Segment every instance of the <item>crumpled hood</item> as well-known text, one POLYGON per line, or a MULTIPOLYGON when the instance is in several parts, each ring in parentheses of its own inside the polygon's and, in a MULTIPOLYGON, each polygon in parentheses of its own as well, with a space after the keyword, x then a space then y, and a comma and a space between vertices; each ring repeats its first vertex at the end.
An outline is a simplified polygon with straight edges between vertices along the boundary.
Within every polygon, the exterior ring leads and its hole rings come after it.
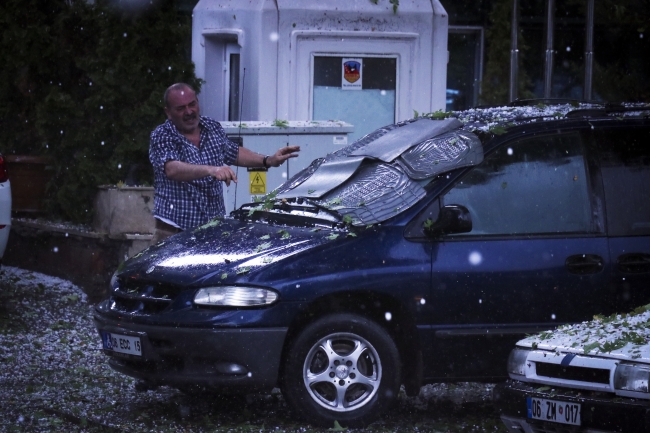
POLYGON ((275 265, 289 257, 329 242, 339 236, 331 230, 300 227, 279 226, 262 223, 243 222, 232 218, 214 219, 206 224, 171 237, 157 245, 149 248, 129 259, 120 266, 117 272, 118 277, 171 283, 183 286, 209 284, 214 281, 221 283, 246 280, 266 267, 275 265))
POLYGON ((569 353, 595 355, 606 358, 635 360, 641 362, 650 362, 650 315, 649 306, 641 307, 631 314, 620 314, 607 317, 598 317, 591 321, 583 322, 579 324, 562 326, 553 331, 548 331, 540 333, 519 341, 516 346, 551 351, 558 353, 569 353))

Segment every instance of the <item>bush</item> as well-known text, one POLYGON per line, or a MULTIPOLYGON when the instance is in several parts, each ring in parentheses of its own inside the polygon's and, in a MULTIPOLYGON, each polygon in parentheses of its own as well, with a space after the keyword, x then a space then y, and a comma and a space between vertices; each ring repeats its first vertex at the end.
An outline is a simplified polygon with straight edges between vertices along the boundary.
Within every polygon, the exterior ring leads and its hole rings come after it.
POLYGON ((92 205, 97 185, 128 181, 135 184, 151 184, 153 179, 148 158, 149 133, 165 119, 162 104, 163 90, 174 82, 185 81, 199 88, 201 83, 195 76, 188 49, 191 38, 191 18, 186 14, 179 13, 173 0, 159 0, 143 10, 127 12, 113 7, 105 0, 89 4, 84 0, 6 0, 0 7, 0 22, 4 27, 0 48, 0 54, 5 63, 0 73, 0 151, 4 154, 45 154, 55 158, 55 175, 49 186, 47 207, 50 212, 66 220, 83 223, 92 220, 92 205))

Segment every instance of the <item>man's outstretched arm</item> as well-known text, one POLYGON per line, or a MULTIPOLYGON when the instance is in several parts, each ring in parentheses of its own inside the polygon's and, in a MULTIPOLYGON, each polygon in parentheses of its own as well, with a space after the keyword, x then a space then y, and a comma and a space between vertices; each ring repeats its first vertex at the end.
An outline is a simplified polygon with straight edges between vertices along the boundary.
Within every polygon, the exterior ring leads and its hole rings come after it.
MULTIPOLYGON (((274 154, 266 157, 266 167, 278 167, 284 163, 288 159, 297 157, 300 150, 300 146, 286 146, 281 148, 274 154)), ((264 167, 264 160, 265 156, 250 150, 244 147, 240 147, 237 161, 235 165, 246 167, 264 167)))
POLYGON ((165 175, 170 179, 177 181, 190 181, 202 178, 206 176, 211 176, 220 181, 224 181, 229 186, 231 181, 238 182, 234 171, 229 166, 216 166, 192 164, 180 161, 171 160, 165 163, 165 175))

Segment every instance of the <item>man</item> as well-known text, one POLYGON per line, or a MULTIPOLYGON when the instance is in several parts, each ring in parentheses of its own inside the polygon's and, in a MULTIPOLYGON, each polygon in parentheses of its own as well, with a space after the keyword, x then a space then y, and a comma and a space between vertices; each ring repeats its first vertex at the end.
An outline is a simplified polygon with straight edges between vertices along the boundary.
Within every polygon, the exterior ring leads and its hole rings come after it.
POLYGON ((154 169, 154 216, 156 220, 156 232, 152 241, 152 245, 173 234, 197 225, 205 223, 211 219, 225 214, 225 209, 221 182, 237 182, 236 174, 229 165, 248 167, 280 167, 287 159, 296 157, 300 146, 285 146, 269 157, 262 155, 229 141, 218 121, 200 115, 199 102, 195 92, 188 84, 178 83, 169 87, 164 94, 164 109, 168 120, 153 131, 151 135, 149 157, 154 169))

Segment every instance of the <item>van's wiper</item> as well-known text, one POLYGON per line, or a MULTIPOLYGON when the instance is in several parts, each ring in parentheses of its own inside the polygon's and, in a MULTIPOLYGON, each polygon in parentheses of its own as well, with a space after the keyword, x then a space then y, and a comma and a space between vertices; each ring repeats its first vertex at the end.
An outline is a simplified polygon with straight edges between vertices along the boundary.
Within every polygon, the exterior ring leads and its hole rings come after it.
POLYGON ((335 217, 340 220, 342 218, 341 214, 337 211, 318 202, 312 199, 304 197, 300 197, 295 200, 306 203, 335 217))
POLYGON ((277 200, 272 206, 261 206, 261 203, 248 203, 243 205, 238 209, 231 212, 231 216, 240 220, 259 221, 263 220, 272 223, 290 225, 303 225, 309 227, 326 227, 330 228, 339 227, 341 220, 341 216, 336 212, 318 203, 305 200, 306 204, 291 204, 286 201, 277 200))
MULTIPOLYGON (((283 199, 276 199, 273 203, 265 202, 248 203, 244 204, 238 209, 231 213, 235 215, 249 216, 258 213, 275 213, 272 211, 276 210, 292 214, 298 212, 318 214, 321 211, 333 217, 339 222, 342 218, 341 214, 335 210, 313 199, 302 197, 297 198, 283 199)), ((312 216, 317 218, 317 215, 312 216)))

